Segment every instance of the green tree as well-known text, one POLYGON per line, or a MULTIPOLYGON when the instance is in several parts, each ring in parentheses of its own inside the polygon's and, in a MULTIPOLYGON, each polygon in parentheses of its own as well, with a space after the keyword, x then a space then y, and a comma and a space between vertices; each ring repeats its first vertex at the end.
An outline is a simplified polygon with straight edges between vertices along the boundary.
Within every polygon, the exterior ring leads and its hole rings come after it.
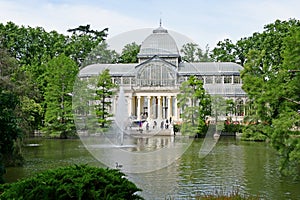
POLYGON ((104 41, 102 41, 91 51, 85 59, 81 66, 82 67, 84 67, 91 64, 104 63, 110 64, 119 62, 118 61, 120 56, 119 55, 116 51, 108 49, 108 44, 104 41))
POLYGON ((226 101, 223 97, 218 95, 213 95, 215 96, 211 96, 211 115, 210 115, 215 122, 216 128, 215 130, 220 132, 221 131, 224 129, 224 125, 223 120, 221 123, 222 118, 226 115, 226 108, 227 106, 226 101))
MULTIPOLYGON (((266 65, 272 68, 272 66, 278 66, 282 61, 281 51, 283 48, 283 39, 290 34, 290 27, 296 27, 300 25, 300 20, 291 19, 289 21, 283 21, 277 20, 273 23, 264 26, 264 31, 261 33, 256 32, 251 35, 253 36, 241 38, 234 44, 231 40, 227 39, 218 43, 216 48, 213 49, 211 57, 212 57, 214 61, 230 62, 234 62, 240 64, 244 66, 247 60, 249 60, 248 55, 250 51, 255 50, 262 52, 263 51, 268 52, 263 55, 263 59, 266 65)), ((271 69, 270 73, 273 73, 271 69)))
POLYGON ((109 73, 109 69, 105 69, 99 76, 98 78, 96 94, 96 98, 99 102, 99 103, 96 107, 96 115, 97 115, 100 126, 103 130, 107 129, 111 123, 111 119, 109 118, 113 116, 109 111, 109 110, 111 106, 111 101, 110 101, 114 94, 117 87, 117 85, 113 83, 111 77, 109 73))
POLYGON ((243 55, 244 52, 240 52, 239 46, 238 44, 242 43, 243 40, 239 40, 242 42, 235 44, 229 39, 225 39, 224 41, 219 41, 216 48, 213 49, 211 57, 212 57, 214 61, 229 62, 233 62, 238 63, 243 65, 243 63, 238 61, 240 60, 238 55, 243 55))
POLYGON ((72 96, 73 86, 76 76, 78 72, 78 68, 75 62, 71 59, 63 54, 49 61, 46 65, 47 72, 46 72, 45 76, 47 83, 45 91, 45 105, 46 109, 45 116, 45 127, 44 129, 48 135, 49 134, 53 136, 58 136, 61 138, 65 138, 69 135, 74 135, 75 131, 75 127, 73 119, 72 110, 72 96))
POLYGON ((0 124, 1 128, 0 133, 0 183, 3 182, 2 177, 4 173, 4 165, 13 165, 18 158, 15 156, 19 156, 15 145, 17 141, 17 139, 22 137, 22 131, 19 126, 19 120, 16 110, 20 102, 18 97, 14 93, 7 91, 3 91, 0 87, 0 124))
POLYGON ((193 43, 187 43, 186 45, 185 43, 180 51, 183 53, 182 59, 187 62, 207 62, 211 61, 209 53, 209 48, 207 44, 206 48, 204 53, 203 51, 197 44, 193 43))
POLYGON ((18 150, 18 139, 22 138, 23 134, 21 127, 20 128, 21 119, 19 116, 20 100, 18 96, 15 91, 16 87, 13 81, 13 75, 16 68, 16 60, 12 58, 8 55, 6 51, 0 49, 0 128, 0 183, 4 183, 3 176, 5 172, 5 166, 20 164, 22 163, 23 159, 18 150))
POLYGON ((269 138, 271 143, 283 157, 282 167, 283 171, 288 172, 300 172, 299 167, 300 160, 299 151, 299 124, 299 86, 299 50, 298 46, 300 41, 299 32, 299 23, 293 20, 289 22, 280 23, 277 21, 273 24, 266 26, 268 29, 263 33, 264 37, 260 48, 264 47, 264 49, 258 49, 250 50, 248 54, 244 69, 241 74, 243 81, 243 89, 248 93, 252 108, 256 109, 250 119, 253 125, 246 126, 243 130, 243 136, 252 139, 264 139, 269 138))
MULTIPOLYGON (((67 41, 67 37, 61 34, 59 34, 55 31, 47 32, 41 27, 34 28, 30 27, 18 26, 12 22, 8 22, 6 25, 0 24, 0 39, 2 47, 7 49, 11 56, 12 56, 18 60, 21 66, 27 66, 25 70, 31 69, 30 66, 35 65, 39 66, 39 65, 48 60, 63 52, 65 48, 67 41)), ((39 71, 35 71, 36 79, 39 71)))
POLYGON ((284 45, 285 47, 283 51, 283 64, 280 68, 279 72, 270 85, 270 89, 269 92, 271 96, 269 100, 270 102, 269 111, 272 115, 272 128, 267 129, 271 139, 271 143, 283 157, 281 168, 285 173, 297 172, 298 178, 300 177, 300 94, 300 61, 299 57, 300 53, 300 26, 291 30, 290 36, 284 38, 284 45), (272 98, 276 100, 270 101, 272 98))
POLYGON ((87 57, 90 52, 100 43, 104 40, 107 35, 108 28, 103 29, 102 31, 92 30, 90 29, 90 25, 81 25, 78 27, 73 29, 69 29, 68 32, 72 32, 72 36, 67 39, 67 45, 64 52, 67 56, 69 56, 79 64, 77 65, 81 65, 87 57))
POLYGON ((118 62, 123 63, 137 63, 138 61, 138 60, 137 56, 140 50, 140 45, 137 45, 134 41, 133 43, 125 45, 123 49, 122 50, 121 56, 120 57, 120 61, 118 62))
POLYGON ((181 118, 183 119, 183 123, 180 131, 184 134, 189 134, 201 136, 205 135, 207 128, 205 121, 207 116, 210 115, 210 105, 211 101, 210 96, 205 91, 202 80, 201 80, 194 76, 190 76, 188 80, 182 83, 180 87, 180 92, 177 96, 178 101, 178 105, 183 111, 181 114, 181 118))
POLYGON ((30 128, 24 128, 24 130, 31 130, 36 129, 41 125, 44 118, 45 110, 40 111, 39 107, 44 109, 45 107, 40 106, 44 104, 45 98, 45 91, 48 84, 47 79, 47 74, 46 63, 52 59, 63 53, 74 60, 75 60, 79 66, 85 58, 99 43, 105 39, 108 29, 104 29, 101 31, 91 30, 89 25, 85 26, 81 26, 69 31, 73 33, 71 36, 66 36, 55 31, 47 32, 41 27, 34 27, 36 28, 15 25, 12 21, 5 24, 0 23, 0 49, 7 49, 9 55, 17 60, 17 67, 13 72, 14 78, 17 82, 18 95, 23 95, 20 99, 24 113, 32 114, 27 123, 33 126, 30 128), (23 102, 23 96, 26 97, 23 102))
POLYGON ((16 60, 8 55, 6 51, 0 49, 0 128, 1 126, 0 133, 0 177, 2 177, 4 165, 9 165, 13 166, 22 164, 23 160, 22 156, 19 150, 19 141, 23 136, 22 125, 24 121, 25 117, 20 108, 22 106, 20 99, 22 98, 21 93, 17 86, 18 86, 17 73, 17 64, 16 60))

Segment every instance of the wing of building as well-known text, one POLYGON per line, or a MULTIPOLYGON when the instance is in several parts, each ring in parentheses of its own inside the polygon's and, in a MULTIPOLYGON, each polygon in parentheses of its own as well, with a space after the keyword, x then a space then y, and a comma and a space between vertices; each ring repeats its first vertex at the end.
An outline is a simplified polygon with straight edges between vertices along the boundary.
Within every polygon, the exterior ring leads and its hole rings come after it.
MULTIPOLYGON (((160 26, 142 42, 138 57, 139 63, 125 64, 95 64, 84 67, 80 72, 79 76, 82 78, 99 75, 104 69, 109 69, 114 82, 122 86, 124 89, 127 102, 128 112, 131 117, 138 119, 158 120, 167 119, 179 120, 181 110, 177 106, 177 96, 181 83, 187 80, 189 76, 193 75, 203 80, 206 91, 212 95, 220 95, 227 99, 231 97, 239 106, 234 113, 239 116, 239 119, 245 114, 244 105, 246 101, 246 93, 241 89, 242 83, 240 76, 241 66, 235 63, 227 62, 206 62, 190 63, 182 62, 180 54, 175 41, 170 35, 167 30, 160 26)), ((114 102, 113 111, 114 113, 117 106, 114 102)), ((117 96, 114 100, 115 103, 117 96)))

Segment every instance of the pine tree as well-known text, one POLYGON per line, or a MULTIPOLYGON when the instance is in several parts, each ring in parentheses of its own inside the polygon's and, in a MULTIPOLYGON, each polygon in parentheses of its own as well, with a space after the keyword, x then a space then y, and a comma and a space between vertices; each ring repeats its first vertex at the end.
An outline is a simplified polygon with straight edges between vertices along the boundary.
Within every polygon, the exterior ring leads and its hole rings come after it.
POLYGON ((179 105, 183 111, 181 117, 183 120, 181 131, 184 134, 189 134, 201 136, 205 135, 207 128, 205 121, 205 117, 210 114, 210 101, 211 103, 210 97, 205 91, 202 80, 199 79, 194 76, 190 76, 188 80, 182 83, 180 90, 180 94, 177 95, 179 105))
POLYGON ((70 94, 72 93, 75 79, 78 72, 78 67, 76 63, 71 59, 63 54, 55 58, 54 58, 47 63, 47 71, 45 75, 46 76, 47 84, 45 91, 45 103, 46 107, 45 118, 45 126, 44 130, 49 134, 53 136, 58 136, 61 138, 65 138, 69 135, 73 135, 75 132, 75 128, 72 111, 72 98, 70 94))
POLYGON ((110 117, 114 116, 109 112, 112 102, 110 101, 113 96, 115 92, 114 91, 117 87, 117 85, 113 83, 108 69, 105 69, 99 76, 97 86, 96 95, 96 100, 98 100, 98 104, 96 107, 96 115, 97 115, 100 126, 103 130, 107 129, 111 123, 111 121, 110 117))

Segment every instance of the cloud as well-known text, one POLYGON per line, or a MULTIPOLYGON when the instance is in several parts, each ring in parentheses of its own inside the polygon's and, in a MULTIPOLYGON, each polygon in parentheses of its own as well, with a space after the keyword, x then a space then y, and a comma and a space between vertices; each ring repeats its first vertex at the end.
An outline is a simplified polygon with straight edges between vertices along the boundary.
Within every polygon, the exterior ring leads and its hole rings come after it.
POLYGON ((34 1, 22 2, 24 1, 5 1, 0 3, 3 11, 0 17, 0 21, 3 23, 11 21, 19 25, 40 26, 44 28, 48 31, 54 30, 65 34, 68 29, 76 27, 80 25, 91 24, 93 30, 94 29, 101 30, 107 27, 109 28, 109 33, 116 34, 125 31, 135 29, 138 27, 144 27, 145 22, 138 19, 132 18, 110 10, 105 9, 100 6, 86 5, 82 4, 64 3, 43 2, 39 3, 34 1))
POLYGON ((163 20, 163 26, 168 29, 184 34, 188 36, 203 48, 208 44, 212 49, 218 41, 222 40, 226 37, 235 41, 251 35, 255 32, 261 32, 266 24, 273 23, 276 19, 287 20, 290 18, 299 18, 300 14, 298 10, 300 6, 300 1, 296 0, 291 0, 287 2, 276 0, 264 0, 242 1, 233 0, 223 1, 218 1, 214 0, 210 1, 200 0, 199 1, 187 0, 185 2, 173 0, 161 1, 157 0, 145 1, 132 0, 128 2, 124 2, 117 0, 108 1, 102 0, 93 0, 89 1, 77 0, 30 0, 26 1, 20 0, 1 0, 0 3, 1 8, 0 23, 11 21, 19 25, 41 26, 48 31, 55 30, 66 35, 68 29, 76 27, 80 25, 90 24, 92 29, 101 30, 105 28, 109 28, 109 37, 128 31, 145 28, 157 28, 160 16, 163 20))

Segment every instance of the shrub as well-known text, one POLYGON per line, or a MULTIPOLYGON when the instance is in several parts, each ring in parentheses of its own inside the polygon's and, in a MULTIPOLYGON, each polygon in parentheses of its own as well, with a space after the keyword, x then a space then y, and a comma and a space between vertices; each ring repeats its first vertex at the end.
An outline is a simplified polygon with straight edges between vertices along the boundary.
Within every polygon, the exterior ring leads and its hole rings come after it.
POLYGON ((242 133, 242 140, 251 141, 266 141, 267 137, 265 133, 263 131, 263 126, 260 124, 252 124, 244 127, 242 133))
POLYGON ((115 169, 108 169, 93 167, 85 165, 75 165, 46 171, 29 178, 14 183, 1 185, 0 192, 0 199, 26 199, 30 200, 41 199, 56 199, 58 200, 71 199, 144 199, 135 193, 142 190, 136 187, 136 185, 128 180, 123 173, 115 169))

